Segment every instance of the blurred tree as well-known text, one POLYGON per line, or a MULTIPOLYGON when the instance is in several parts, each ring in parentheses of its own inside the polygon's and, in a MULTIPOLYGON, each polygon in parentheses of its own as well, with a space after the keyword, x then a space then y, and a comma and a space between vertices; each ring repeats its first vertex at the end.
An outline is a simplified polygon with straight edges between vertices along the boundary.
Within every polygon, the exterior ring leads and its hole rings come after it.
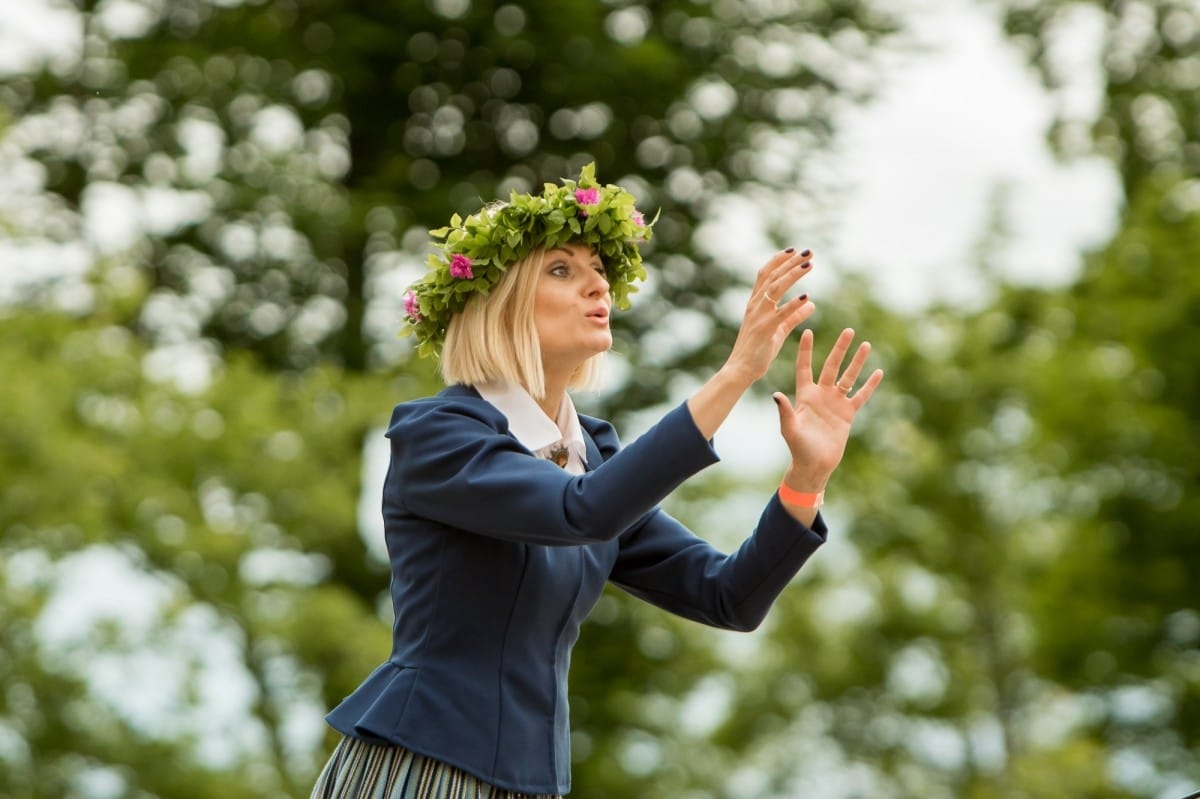
MULTIPOLYGON (((872 4, 855 0, 798 4, 658 2, 644 5, 536 1, 504 4, 458 0, 397 0, 365 7, 340 0, 225 2, 189 0, 169 3, 80 3, 83 42, 79 60, 11 81, 1 90, 0 101, 23 119, 13 140, 46 167, 46 189, 61 199, 64 227, 86 228, 120 211, 145 217, 149 236, 130 245, 154 288, 137 328, 155 342, 199 334, 254 353, 271 368, 303 366, 331 356, 352 370, 405 357, 393 343, 399 286, 426 248, 426 229, 513 188, 533 189, 596 159, 601 179, 628 181, 651 212, 662 210, 656 237, 669 255, 658 299, 646 300, 626 321, 625 335, 638 334, 672 310, 710 316, 718 328, 712 347, 728 344, 728 314, 714 313, 724 291, 745 281, 708 262, 690 240, 714 197, 740 189, 771 188, 811 201, 816 189, 803 187, 808 154, 825 138, 835 109, 864 95, 870 83, 873 48, 894 24, 872 4)), ((627 408, 663 399, 666 380, 630 380, 627 408)), ((645 367, 695 369, 713 361, 707 343, 699 343, 686 353, 645 367)), ((796 212, 814 205, 788 207, 788 235, 796 235, 796 212)))
POLYGON ((1200 383, 1196 373, 1200 295, 1200 205, 1188 204, 1196 182, 1163 175, 1133 196, 1120 233, 1103 250, 1088 257, 1084 274, 1069 293, 996 286, 996 301, 978 313, 937 307, 915 318, 890 317, 863 299, 841 301, 858 310, 888 371, 888 386, 857 433, 830 500, 837 536, 782 600, 756 656, 740 666, 718 737, 758 781, 752 795, 1047 797, 1069 795, 1180 797, 1200 784, 1200 608, 1194 584, 1200 549, 1196 488, 1200 481, 1200 383))
MULTIPOLYGON (((80 3, 81 56, 0 85, 0 105, 17 120, 3 143, 43 164, 47 198, 24 224, 51 241, 85 243, 96 261, 90 317, 12 311, 0 322, 0 601, 9 612, 0 617, 0 797, 302 796, 324 749, 315 720, 386 654, 385 568, 365 553, 354 524, 362 448, 393 402, 431 390, 433 379, 393 343, 394 297, 425 246, 424 228, 511 187, 530 188, 597 158, 602 178, 630 183, 650 210, 662 207, 654 282, 620 332, 632 361, 626 388, 599 403, 617 418, 666 397, 670 382, 710 368, 727 346, 737 276, 706 258, 690 237, 721 193, 769 191, 807 212, 805 161, 790 156, 825 133, 832 109, 863 91, 870 48, 891 23, 863 4, 493 4, 446 0, 358 8, 342 2, 80 3), (684 312, 708 325, 694 343, 638 350, 630 337, 673 325, 684 312), (143 595, 141 628, 110 599, 143 595), (123 582, 120 592, 87 583, 89 573, 123 582)), ((1196 786, 1200 617, 1194 597, 1196 445, 1197 194, 1196 9, 1167 1, 1108 4, 1048 0, 1012 10, 1009 26, 1058 87, 1068 80, 1057 49, 1082 18, 1100 22, 1101 121, 1064 116, 1053 135, 1066 154, 1097 148, 1120 164, 1129 202, 1122 230, 1069 293, 998 288, 996 302, 977 314, 943 308, 906 320, 847 292, 890 375, 843 468, 829 513, 839 532, 756 636, 711 635, 609 594, 584 632, 573 673, 578 796, 1168 796, 1196 786)), ((737 501, 733 486, 710 481, 681 495, 676 512, 706 529, 737 501)))
POLYGON ((153 357, 123 326, 101 316, 84 321, 32 311, 0 318, 0 337, 23 345, 0 349, 3 380, 0 428, 0 589, 7 612, 0 633, 0 669, 5 676, 0 728, 21 745, 0 747, 0 797, 303 795, 312 775, 314 746, 322 733, 310 721, 327 704, 326 685, 347 686, 387 654, 387 628, 371 611, 387 569, 366 555, 356 532, 359 463, 365 432, 381 423, 379 399, 402 385, 382 378, 354 378, 326 368, 279 380, 242 359, 222 366, 205 392, 186 392, 154 378, 153 357))
POLYGON ((979 314, 941 307, 912 319, 889 318, 856 301, 889 372, 888 383, 839 476, 838 494, 855 498, 829 512, 847 514, 846 544, 835 543, 774 616, 776 626, 749 680, 740 681, 721 737, 742 749, 742 763, 761 764, 757 795, 1045 797, 1062 795, 1180 797, 1200 785, 1200 605, 1194 587, 1200 537, 1196 522, 1198 386, 1196 371, 1200 288, 1194 267, 1200 254, 1200 93, 1200 6, 1170 0, 1114 3, 1050 2, 1004 4, 1013 41, 1026 49, 1061 105, 1051 138, 1065 157, 1095 152, 1111 157, 1129 198, 1115 240, 1087 258, 1083 276, 1067 292, 1008 289, 985 249, 980 262, 997 287, 997 300, 979 314))
MULTIPOLYGON (((424 253, 427 228, 512 188, 531 189, 596 159, 602 179, 626 182, 659 217, 660 276, 619 330, 622 341, 685 318, 703 333, 665 349, 622 347, 632 361, 625 388, 600 402, 616 418, 667 398, 674 378, 709 369, 732 335, 729 295, 747 280, 702 255, 691 236, 718 196, 739 191, 781 199, 768 231, 813 208, 817 190, 804 171, 838 107, 866 94, 874 49, 894 24, 870 3, 855 1, 774 6, 756 2, 650 4, 395 2, 364 8, 344 2, 78 2, 79 50, 0 85, 0 108, 17 120, 3 142, 6 156, 36 161, 40 212, 26 217, 30 235, 85 250, 94 267, 81 320, 30 311, 2 318, 6 375, 28 376, 2 385, 3 421, 3 589, 21 613, 4 628, 5 667, 14 678, 2 719, 25 755, 1 756, 13 797, 302 795, 325 749, 304 726, 352 688, 386 652, 386 623, 377 611, 387 574, 353 533, 363 439, 392 403, 433 389, 427 365, 416 367, 394 339, 397 297, 424 253), (63 575, 94 570, 164 597, 140 635, 122 629, 122 613, 71 594, 63 575), (131 717, 128 679, 114 692, 103 675, 136 673, 147 661, 164 672, 136 683, 171 694, 131 717), (184 665, 142 658, 157 648, 177 650, 184 665), (56 637, 45 630, 61 615, 83 619, 56 637)), ((612 595, 581 643, 574 693, 582 783, 598 796, 702 792, 719 779, 703 739, 671 739, 690 689, 714 666, 712 641, 612 595)), ((52 293, 29 291, 33 307, 52 293)))
POLYGON ((1197 709, 1200 653, 1200 606, 1192 586, 1198 545, 1195 507, 1198 386, 1194 367, 1199 287, 1195 275, 1200 227, 1200 6, 1185 0, 1147 0, 1143 2, 1048 2, 1008 7, 1007 26, 1061 100, 1051 140, 1066 157, 1091 150, 1110 157, 1119 170, 1127 200, 1122 231, 1104 252, 1092 260, 1080 286, 1062 306, 1070 313, 1059 320, 1067 328, 1055 366, 1062 376, 1055 389, 1046 386, 1039 403, 1053 420, 1086 421, 1089 435, 1056 441, 1055 461, 1082 483, 1068 500, 1089 518, 1074 570, 1045 601, 1061 625, 1040 650, 1040 667, 1047 676, 1084 689, 1094 698, 1091 726, 1141 793, 1185 793, 1200 784, 1200 722, 1197 709), (1071 383, 1083 371, 1094 378, 1079 391, 1071 383), (1076 101, 1087 87, 1095 88, 1095 104, 1076 101), (1078 63, 1081 41, 1096 59, 1078 63))
POLYGON ((1035 668, 1047 678, 1081 691, 1092 700, 1088 729, 1121 761, 1131 789, 1144 796, 1192 790, 1200 783, 1200 603, 1195 588, 1195 564, 1200 562, 1200 381, 1196 372, 1200 302, 1200 205, 1194 201, 1196 180, 1163 173, 1139 184, 1130 199, 1123 229, 1109 247, 1090 262, 1084 279, 1063 303, 1042 303, 1041 317, 1056 323, 1057 350, 1033 399, 1049 434, 1038 445, 1063 481, 1056 504, 1071 521, 1070 562, 1056 569, 1037 598, 1037 619, 1045 625, 1037 640, 1035 668))
POLYGON ((1140 0, 1136 2, 1101 2, 1097 0, 1046 0, 1036 3, 1002 3, 1010 36, 1024 47, 1058 101, 1056 123, 1051 131, 1051 140, 1067 156, 1096 151, 1110 158, 1119 169, 1129 197, 1139 194, 1145 181, 1155 181, 1165 173, 1193 176, 1200 173, 1200 48, 1200 8, 1189 0, 1140 0))

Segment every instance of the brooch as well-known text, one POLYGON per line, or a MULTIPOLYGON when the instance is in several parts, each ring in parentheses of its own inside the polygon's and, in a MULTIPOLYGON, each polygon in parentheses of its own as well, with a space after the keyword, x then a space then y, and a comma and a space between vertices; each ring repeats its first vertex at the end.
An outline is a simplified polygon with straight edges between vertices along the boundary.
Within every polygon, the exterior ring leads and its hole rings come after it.
POLYGON ((560 467, 565 468, 568 462, 569 456, 569 451, 565 444, 559 443, 553 446, 549 453, 549 459, 560 467))

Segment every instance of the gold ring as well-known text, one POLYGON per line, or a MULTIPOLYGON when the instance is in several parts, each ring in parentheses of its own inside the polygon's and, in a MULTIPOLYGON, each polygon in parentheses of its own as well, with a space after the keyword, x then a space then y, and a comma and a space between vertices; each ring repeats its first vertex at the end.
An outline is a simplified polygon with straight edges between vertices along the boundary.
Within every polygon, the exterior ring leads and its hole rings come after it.
POLYGON ((843 386, 841 383, 836 384, 836 388, 843 393, 848 394, 852 390, 853 386, 843 386))
POLYGON ((779 301, 774 298, 770 297, 771 296, 764 291, 764 299, 766 299, 772 303, 773 304, 777 304, 778 302, 779 301))

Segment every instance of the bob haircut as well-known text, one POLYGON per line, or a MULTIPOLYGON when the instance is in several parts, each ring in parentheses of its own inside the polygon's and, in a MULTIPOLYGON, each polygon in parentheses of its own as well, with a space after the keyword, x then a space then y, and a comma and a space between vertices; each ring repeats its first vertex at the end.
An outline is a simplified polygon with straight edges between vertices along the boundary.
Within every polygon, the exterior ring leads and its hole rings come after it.
MULTIPOLYGON (((534 318, 535 293, 546 250, 540 247, 509 266, 487 295, 473 297, 461 311, 452 317, 448 327, 440 361, 440 371, 446 385, 463 384, 471 385, 502 380, 521 386, 537 401, 545 397, 545 384, 540 345, 534 318)), ((567 388, 593 388, 597 385, 604 354, 600 353, 585 360, 570 377, 567 388)))

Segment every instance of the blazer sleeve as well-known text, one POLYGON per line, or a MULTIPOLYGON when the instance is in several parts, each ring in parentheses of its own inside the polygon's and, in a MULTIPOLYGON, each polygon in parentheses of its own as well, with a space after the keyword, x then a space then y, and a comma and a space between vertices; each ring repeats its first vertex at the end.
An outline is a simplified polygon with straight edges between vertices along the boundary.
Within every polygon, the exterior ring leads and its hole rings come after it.
POLYGON ((686 527, 660 509, 650 514, 641 523, 621 536, 619 553, 609 578, 613 583, 640 598, 683 617, 725 629, 749 631, 760 625, 776 598, 813 552, 826 541, 827 529, 819 514, 811 529, 791 518, 775 494, 764 510, 752 535, 733 554, 724 554, 690 532, 686 527))
POLYGON ((616 539, 687 478, 718 460, 714 449, 696 427, 685 404, 678 406, 637 440, 620 451, 610 427, 596 439, 608 458, 591 472, 574 476, 548 461, 535 457, 508 433, 505 418, 483 400, 437 398, 398 405, 387 433, 393 453, 384 487, 384 515, 399 509, 452 527, 489 536, 545 545, 579 545, 616 539))

